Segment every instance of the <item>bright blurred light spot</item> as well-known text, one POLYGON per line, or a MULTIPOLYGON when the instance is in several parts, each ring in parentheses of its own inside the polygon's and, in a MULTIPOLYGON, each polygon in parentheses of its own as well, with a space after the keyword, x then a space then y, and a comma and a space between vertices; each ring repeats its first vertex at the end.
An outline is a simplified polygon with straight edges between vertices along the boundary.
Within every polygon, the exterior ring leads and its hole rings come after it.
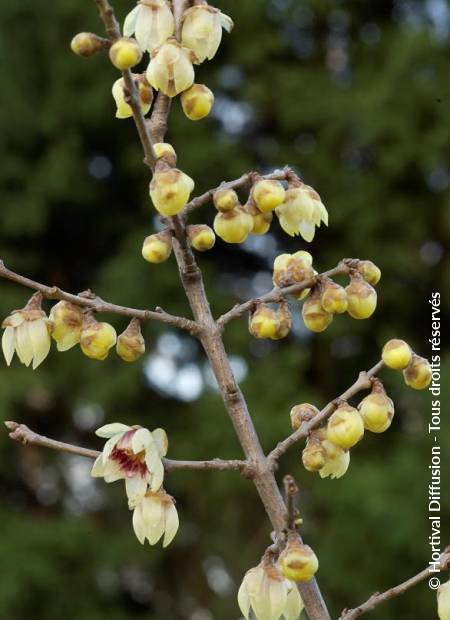
POLYGON ((228 134, 234 136, 240 135, 247 131, 253 117, 253 110, 250 104, 241 101, 237 101, 222 95, 218 95, 215 100, 215 104, 212 111, 212 116, 221 123, 223 130, 228 134))
POLYGON ((93 511, 98 510, 104 506, 105 502, 105 497, 103 491, 99 489, 91 475, 92 462, 85 458, 77 456, 70 456, 65 458, 63 474, 70 492, 69 497, 65 498, 65 506, 68 512, 75 514, 82 514, 88 511, 93 511))
POLYGON ((427 241, 421 246, 420 251, 420 255, 423 262, 428 265, 431 266, 435 265, 440 262, 444 254, 444 248, 439 242, 435 241, 427 241))
POLYGON ((110 159, 104 155, 95 155, 89 159, 88 164, 88 171, 91 176, 99 180, 103 180, 107 178, 111 175, 112 171, 112 163, 110 159))
POLYGON ((223 88, 231 90, 239 88, 243 84, 244 80, 244 76, 242 71, 238 66, 228 64, 223 66, 218 72, 218 79, 219 83, 223 88))
MULTIPOLYGON (((243 358, 239 356, 235 356, 231 355, 229 358, 232 370, 235 377, 237 383, 239 383, 245 379, 248 373, 248 366, 246 362, 243 358)), ((205 364, 203 370, 203 374, 205 383, 216 392, 218 391, 218 387, 216 379, 212 370, 209 364, 205 364)))
POLYGON ((104 418, 104 409, 98 404, 95 403, 91 404, 84 404, 76 407, 72 415, 75 426, 79 429, 85 431, 89 431, 100 426, 104 418))
POLYGON ((274 256, 276 251, 277 245, 276 239, 272 235, 266 234, 264 235, 250 235, 242 245, 242 248, 246 251, 257 255, 264 258, 268 256, 274 256))
POLYGON ((175 387, 179 399, 186 401, 195 401, 201 394, 203 390, 203 378, 200 369, 194 364, 188 364, 180 369, 177 374, 175 381, 175 387))
POLYGON ((228 596, 234 589, 234 583, 224 564, 223 560, 219 557, 211 556, 204 561, 203 566, 207 581, 209 586, 214 592, 220 596, 228 596))

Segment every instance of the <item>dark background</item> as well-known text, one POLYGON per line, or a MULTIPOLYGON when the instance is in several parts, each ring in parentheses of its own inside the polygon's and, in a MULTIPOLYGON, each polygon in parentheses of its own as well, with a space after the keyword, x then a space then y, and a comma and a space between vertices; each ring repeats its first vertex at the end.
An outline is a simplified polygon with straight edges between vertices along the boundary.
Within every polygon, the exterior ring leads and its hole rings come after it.
MULTIPOLYGON (((315 337, 303 329, 297 308, 294 334, 275 345, 250 338, 244 318, 226 330, 226 343, 266 451, 289 432, 290 406, 307 400, 321 407, 353 382, 359 370, 374 365, 384 342, 393 336, 404 338, 422 355, 430 356, 430 292, 448 287, 449 172, 449 4, 445 1, 223 0, 218 6, 237 22, 214 61, 197 68, 197 81, 207 83, 217 95, 212 118, 199 123, 187 121, 175 100, 168 138, 179 154, 179 166, 197 181, 196 194, 251 169, 266 171, 290 162, 321 194, 330 214, 330 229, 320 231, 311 247, 318 270, 330 269, 343 256, 370 258, 383 270, 377 314, 367 322, 339 316, 326 332, 315 337)), ((116 121, 110 87, 118 75, 104 56, 81 60, 69 51, 70 38, 81 29, 102 33, 94 3, 87 0, 2 2, 1 7, 0 65, 1 77, 0 255, 11 269, 74 292, 90 287, 107 300, 137 307, 161 305, 170 312, 189 314, 173 260, 159 267, 146 264, 140 256, 142 240, 158 226, 147 192, 149 178, 131 120, 116 121)), ((180 532, 168 550, 140 546, 134 536, 122 485, 90 480, 88 460, 11 443, 3 431, 1 441, 0 620, 120 620, 124 618, 209 620, 239 617, 235 593, 245 571, 256 564, 268 540, 269 525, 253 486, 234 473, 170 473, 165 486, 176 497, 181 521, 180 532)), ((369 436, 353 451, 350 472, 339 481, 323 480, 302 470, 299 445, 283 458, 280 474, 291 472, 300 484, 304 534, 320 558, 319 582, 335 618, 340 610, 421 570, 429 561, 427 497, 430 455, 427 429, 431 396, 405 388, 400 373, 385 370, 381 375, 398 411, 392 426, 383 436, 369 436)), ((146 324, 147 357, 130 366, 113 354, 103 364, 86 359, 77 348, 61 355, 54 350, 36 373, 16 363, 0 369, 0 417, 18 420, 49 436, 91 447, 102 447, 92 431, 104 422, 120 421, 167 429, 172 458, 242 457, 240 450, 198 345, 184 335, 155 324, 146 324)), ((304 242, 286 237, 275 222, 271 234, 234 248, 219 241, 213 251, 199 257, 215 314, 270 287, 270 262, 277 253, 307 247, 304 242)), ((372 613, 374 620, 435 616, 435 597, 426 584, 372 613)), ((450 542, 448 476, 450 427, 445 407, 449 397, 449 356, 442 361, 442 547, 450 542)), ((30 292, 5 281, 0 284, 1 316, 25 304, 30 292)), ((116 11, 122 20, 134 3, 116 0, 116 11)), ((211 223, 215 212, 211 206, 198 213, 198 221, 211 223)), ((127 324, 118 316, 107 317, 119 331, 127 324)))

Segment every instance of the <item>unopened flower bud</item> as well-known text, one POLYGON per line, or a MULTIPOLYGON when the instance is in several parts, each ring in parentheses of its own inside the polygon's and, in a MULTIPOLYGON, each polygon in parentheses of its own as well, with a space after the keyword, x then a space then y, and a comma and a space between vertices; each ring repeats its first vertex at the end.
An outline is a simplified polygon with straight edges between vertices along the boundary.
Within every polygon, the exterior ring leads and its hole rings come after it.
POLYGON ((395 412, 393 402, 387 395, 381 383, 375 382, 371 393, 362 400, 358 406, 358 409, 363 420, 365 429, 375 433, 381 433, 387 430, 390 426, 395 412))
POLYGON ((327 429, 327 438, 329 441, 343 449, 348 449, 352 447, 361 440, 364 434, 364 424, 360 413, 353 407, 343 402, 328 420, 327 429))
POLYGON ((200 120, 209 115, 210 112, 214 103, 214 94, 206 85, 200 84, 193 84, 193 86, 181 94, 181 102, 184 113, 191 120, 196 121, 200 120))
POLYGON ((313 405, 308 403, 304 403, 294 406, 291 410, 290 415, 292 428, 294 431, 299 429, 302 423, 310 421, 314 417, 319 414, 319 410, 313 405))
POLYGON ((394 369, 402 369, 406 368, 411 360, 412 354, 411 348, 409 346, 405 341, 397 339, 392 339, 384 345, 382 353, 382 358, 387 367, 394 369))
POLYGON ((282 204, 285 198, 285 189, 279 181, 273 180, 262 179, 253 184, 251 195, 256 204, 257 208, 264 213, 270 212, 282 204))
POLYGON ((368 260, 359 261, 357 268, 358 271, 368 283, 374 286, 380 281, 381 277, 381 271, 372 261, 368 260))
POLYGON ((171 167, 175 167, 177 162, 177 156, 175 150, 171 144, 167 143, 155 143, 153 146, 157 159, 161 159, 165 162, 171 167))
POLYGON ((283 299, 280 303, 280 305, 276 313, 277 314, 278 326, 275 334, 272 339, 277 340, 285 338, 289 333, 291 329, 292 325, 292 314, 290 310, 289 305, 287 301, 283 299))
POLYGON ((161 263, 166 261, 170 257, 172 250, 172 234, 167 230, 162 231, 162 232, 148 236, 144 241, 142 249, 142 256, 147 262, 154 263, 161 263))
POLYGON ((263 213, 257 208, 252 198, 251 197, 244 207, 245 211, 252 217, 253 221, 253 225, 252 234, 263 235, 267 233, 270 227, 273 217, 272 212, 263 213))
POLYGON ((117 340, 116 349, 117 354, 126 362, 133 362, 138 360, 145 352, 145 342, 141 332, 139 319, 133 318, 124 332, 118 336, 117 340))
POLYGON ((223 213, 218 213, 214 220, 214 229, 217 235, 227 243, 241 243, 246 240, 253 227, 253 218, 241 208, 238 207, 230 211, 223 213))
POLYGON ((299 251, 293 254, 283 254, 276 257, 274 262, 273 281, 275 285, 281 288, 300 283, 304 280, 313 277, 314 273, 312 266, 312 258, 311 254, 305 251, 299 251))
POLYGON ((318 471, 323 468, 326 462, 326 453, 319 436, 315 433, 311 433, 311 434, 302 453, 302 461, 306 470, 312 472, 318 471))
POLYGON ((333 315, 324 310, 321 304, 320 295, 317 290, 316 290, 311 297, 304 302, 302 310, 303 321, 306 327, 310 330, 317 333, 324 331, 329 326, 333 319, 333 315))
POLYGON ((221 212, 227 212, 232 210, 239 205, 239 199, 236 193, 233 189, 224 188, 222 189, 218 189, 214 194, 213 198, 214 204, 217 210, 221 212))
POLYGON ((377 294, 374 288, 364 280, 362 276, 358 273, 352 275, 350 284, 345 288, 348 299, 348 305, 347 312, 352 318, 359 319, 367 319, 374 313, 377 303, 377 294))
POLYGON ((216 238, 213 230, 209 226, 200 224, 201 225, 191 225, 187 227, 187 235, 190 243, 192 247, 198 251, 204 252, 210 250, 214 246, 216 238))
POLYGON ((279 322, 276 311, 275 311, 268 306, 263 304, 260 304, 250 318, 249 323, 249 330, 252 335, 257 338, 271 339, 275 337, 279 326, 279 322))
POLYGON ((136 40, 132 38, 125 37, 121 37, 114 42, 110 48, 109 53, 109 58, 114 66, 121 71, 124 71, 133 67, 141 61, 142 57, 142 52, 136 40))
POLYGON ((432 370, 428 360, 415 354, 413 354, 410 362, 403 372, 404 379, 406 384, 414 389, 420 390, 427 388, 431 381, 432 377, 432 370))
POLYGON ((324 310, 332 314, 339 314, 343 313, 347 310, 348 304, 347 294, 344 288, 327 277, 321 289, 321 304, 324 310))
POLYGON ((82 311, 80 307, 67 301, 61 301, 52 307, 49 317, 53 324, 52 337, 56 342, 58 351, 64 351, 68 350, 80 342, 81 331, 83 319, 82 311))
POLYGON ((105 49, 109 46, 109 41, 100 37, 93 33, 83 32, 74 36, 71 42, 71 49, 76 55, 84 57, 90 57, 105 49))
POLYGON ((288 543, 278 559, 280 569, 282 573, 286 578, 296 582, 307 582, 314 576, 318 569, 319 565, 318 559, 312 548, 307 545, 300 543, 297 536, 292 536, 288 539, 288 543))
MULTIPOLYGON (((127 100, 125 92, 125 86, 123 78, 120 78, 114 82, 112 89, 112 94, 117 107, 116 114, 116 118, 123 119, 131 117, 133 113, 132 109, 127 100)), ((153 92, 145 77, 133 74, 133 78, 137 84, 138 88, 140 108, 144 116, 150 109, 153 97, 153 92)))
POLYGON ((192 51, 182 46, 174 39, 170 39, 154 51, 146 73, 147 79, 153 88, 162 92, 169 97, 173 97, 191 87, 194 81, 194 70, 192 64, 195 57, 192 51))
POLYGON ((150 195, 154 205, 158 212, 165 216, 173 216, 180 212, 188 202, 191 193, 194 187, 194 182, 190 177, 178 169, 166 167, 166 168, 157 169, 153 176, 150 186, 150 195))
POLYGON ((99 360, 104 360, 108 355, 111 348, 116 344, 117 338, 115 329, 109 324, 105 322, 98 322, 91 313, 86 313, 84 317, 83 325, 81 333, 80 345, 83 353, 89 358, 99 360))

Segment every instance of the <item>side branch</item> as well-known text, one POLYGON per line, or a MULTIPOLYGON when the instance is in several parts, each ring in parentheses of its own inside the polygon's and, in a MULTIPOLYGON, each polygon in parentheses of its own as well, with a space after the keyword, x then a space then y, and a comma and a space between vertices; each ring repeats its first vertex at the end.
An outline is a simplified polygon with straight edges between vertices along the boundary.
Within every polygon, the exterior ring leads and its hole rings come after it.
MULTIPOLYGON (((250 184, 256 175, 256 172, 249 172, 232 181, 222 183, 217 187, 211 189, 199 196, 192 199, 185 207, 181 215, 188 215, 195 210, 212 201, 213 196, 216 191, 220 189, 238 189, 250 184)), ((291 169, 287 166, 281 170, 277 170, 270 174, 269 174, 260 177, 269 180, 286 180, 292 173, 291 169)))
POLYGON ((344 392, 336 399, 330 402, 313 418, 308 422, 304 422, 299 429, 295 431, 285 439, 279 443, 269 454, 267 458, 271 463, 273 467, 278 459, 294 444, 301 439, 305 438, 334 412, 340 401, 349 399, 360 391, 371 388, 371 379, 378 374, 384 366, 384 362, 380 361, 374 366, 370 370, 361 372, 357 380, 344 392))
POLYGON ((153 320, 161 322, 195 333, 201 332, 201 328, 199 324, 186 318, 172 315, 159 308, 154 311, 137 309, 127 307, 110 303, 103 300, 99 297, 85 297, 81 295, 75 295, 64 291, 57 287, 51 287, 32 280, 26 277, 9 270, 0 259, 0 277, 10 280, 24 286, 41 292, 46 299, 55 300, 63 300, 68 301, 82 307, 89 308, 97 312, 108 312, 123 315, 132 318, 136 318, 140 320, 153 320))
MULTIPOLYGON (((13 421, 6 421, 5 426, 10 430, 9 437, 14 440, 25 445, 34 445, 44 447, 58 451, 94 459, 99 456, 101 452, 51 439, 36 433, 23 424, 19 424, 13 421)), ((230 460, 216 459, 200 461, 195 461, 175 460, 164 458, 163 463, 166 471, 173 471, 182 469, 189 470, 198 470, 239 471, 245 474, 249 473, 251 469, 251 465, 247 461, 239 460, 230 460)))
POLYGON ((253 298, 241 304, 236 305, 229 311, 218 318, 217 323, 222 328, 231 321, 238 318, 247 312, 252 311, 258 302, 268 303, 279 302, 285 297, 291 294, 300 292, 317 284, 320 279, 327 277, 331 278, 340 275, 348 274, 350 270, 350 265, 345 261, 341 261, 336 267, 313 277, 296 284, 282 288, 275 287, 273 290, 262 296, 257 298, 253 298))
MULTIPOLYGON (((372 610, 377 606, 382 603, 403 594, 408 590, 426 579, 430 576, 430 568, 428 567, 408 580, 382 593, 374 593, 367 601, 356 608, 351 610, 344 610, 338 620, 353 620, 365 613, 372 610)), ((440 560, 440 570, 443 571, 449 570, 450 566, 450 553, 448 549, 443 553, 440 560)))

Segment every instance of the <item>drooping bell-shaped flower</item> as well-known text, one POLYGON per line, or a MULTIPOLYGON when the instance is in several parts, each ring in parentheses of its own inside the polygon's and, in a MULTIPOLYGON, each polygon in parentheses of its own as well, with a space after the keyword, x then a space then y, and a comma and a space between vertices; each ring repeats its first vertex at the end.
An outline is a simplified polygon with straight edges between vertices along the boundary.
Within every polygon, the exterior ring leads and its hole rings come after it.
MULTIPOLYGON (((116 118, 123 119, 131 117, 133 113, 132 109, 126 98, 125 90, 125 86, 123 78, 120 78, 114 82, 112 89, 112 95, 117 107, 116 114, 116 118)), ((143 115, 147 114, 150 109, 153 98, 153 91, 144 75, 133 74, 133 77, 137 83, 140 107, 143 115)))
POLYGON ((328 213, 319 196, 312 188, 300 182, 291 182, 285 196, 284 203, 276 209, 276 213, 279 218, 280 224, 287 234, 291 236, 301 235, 305 241, 310 242, 313 240, 315 233, 315 228, 320 226, 322 222, 328 226, 328 213))
POLYGON ((83 320, 83 315, 80 307, 67 301, 61 301, 52 307, 49 317, 53 324, 52 337, 56 342, 58 351, 64 351, 68 350, 80 342, 81 332, 83 320))
POLYGON ((3 321, 2 326, 4 330, 2 341, 2 349, 7 365, 10 365, 15 352, 22 364, 28 366, 32 363, 33 370, 37 368, 46 358, 50 350, 52 324, 41 307, 42 295, 38 292, 33 295, 23 309, 14 311, 3 321))
POLYGON ((138 3, 127 16, 124 23, 123 31, 125 38, 134 35, 141 49, 150 53, 165 42, 174 32, 175 26, 173 14, 166 0, 140 0, 138 3))
POLYGON ((194 82, 195 75, 192 62, 196 60, 195 54, 189 49, 181 45, 174 39, 170 39, 154 52, 146 73, 148 81, 154 89, 162 92, 169 97, 173 97, 191 87, 194 82))
POLYGON ((257 620, 277 620, 282 616, 287 620, 297 620, 303 608, 303 603, 296 585, 284 577, 271 559, 263 558, 260 565, 249 570, 244 577, 238 593, 238 603, 245 620, 249 619, 250 610, 252 610, 257 620))
POLYGON ((175 536, 179 526, 179 520, 178 515, 173 498, 169 495, 162 488, 156 492, 148 491, 144 497, 136 506, 133 513, 133 527, 136 535, 140 543, 144 545, 146 538, 150 545, 155 545, 164 535, 163 542, 163 547, 168 546, 175 536))
POLYGON ((182 35, 182 44, 194 51, 200 63, 207 59, 212 59, 215 55, 219 47, 222 37, 222 29, 224 29, 229 33, 232 29, 234 24, 230 17, 224 14, 218 9, 210 6, 205 2, 192 7, 185 12, 183 18, 182 35))
POLYGON ((92 468, 91 475, 95 477, 103 477, 106 483, 124 479, 130 509, 132 509, 144 498, 148 488, 153 492, 158 491, 163 483, 164 473, 162 458, 167 453, 168 445, 167 435, 163 429, 156 429, 152 432, 139 426, 129 426, 118 423, 104 425, 95 432, 98 436, 108 439, 101 453, 96 460, 92 468))
POLYGON ((322 440, 322 446, 325 451, 325 465, 320 469, 319 473, 321 478, 329 477, 332 479, 337 479, 343 476, 347 472, 350 462, 350 452, 339 447, 327 440, 322 440))

